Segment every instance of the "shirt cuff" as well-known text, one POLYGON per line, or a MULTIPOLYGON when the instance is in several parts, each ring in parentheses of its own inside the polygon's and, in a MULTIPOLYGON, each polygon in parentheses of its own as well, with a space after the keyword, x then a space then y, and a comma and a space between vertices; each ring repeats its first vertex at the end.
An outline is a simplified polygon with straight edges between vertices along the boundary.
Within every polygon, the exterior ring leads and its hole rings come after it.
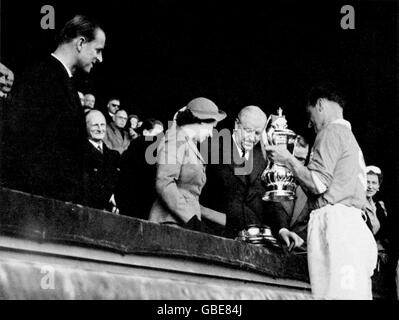
POLYGON ((290 232, 289 231, 287 228, 281 228, 279 231, 279 236, 281 236, 281 233, 284 231, 290 232))

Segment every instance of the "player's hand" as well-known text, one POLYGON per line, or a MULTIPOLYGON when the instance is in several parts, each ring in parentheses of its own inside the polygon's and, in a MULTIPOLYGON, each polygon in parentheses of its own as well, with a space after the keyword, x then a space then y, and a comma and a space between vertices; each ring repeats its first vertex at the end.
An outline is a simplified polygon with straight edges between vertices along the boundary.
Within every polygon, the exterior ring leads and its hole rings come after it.
POLYGON ((286 165, 288 161, 292 156, 285 146, 266 146, 265 149, 267 152, 268 157, 274 162, 286 165))
POLYGON ((294 232, 292 232, 286 229, 281 229, 279 233, 280 236, 286 246, 291 249, 290 251, 294 248, 298 248, 302 246, 304 244, 304 240, 300 237, 294 232))

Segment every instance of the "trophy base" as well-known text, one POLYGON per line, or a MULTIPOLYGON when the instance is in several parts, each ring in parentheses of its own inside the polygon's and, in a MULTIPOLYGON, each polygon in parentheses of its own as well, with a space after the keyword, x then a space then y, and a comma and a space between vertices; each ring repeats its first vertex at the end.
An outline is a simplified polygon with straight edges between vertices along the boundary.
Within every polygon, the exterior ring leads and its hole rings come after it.
POLYGON ((251 244, 256 246, 269 247, 269 246, 276 247, 280 247, 276 240, 273 236, 270 227, 263 225, 264 226, 250 225, 246 229, 241 231, 238 236, 237 240, 251 244))
POLYGON ((267 202, 278 202, 291 201, 296 199, 296 198, 295 194, 291 191, 280 190, 278 191, 274 191, 266 192, 266 193, 262 199, 267 202))

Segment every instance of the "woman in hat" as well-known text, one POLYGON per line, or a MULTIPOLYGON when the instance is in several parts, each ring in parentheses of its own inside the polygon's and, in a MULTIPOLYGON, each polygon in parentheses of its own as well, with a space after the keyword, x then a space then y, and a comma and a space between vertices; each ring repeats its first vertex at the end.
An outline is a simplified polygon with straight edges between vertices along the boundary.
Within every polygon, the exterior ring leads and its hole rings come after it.
POLYGON ((387 212, 383 201, 376 201, 374 197, 378 192, 380 188, 382 182, 383 176, 381 169, 375 166, 369 166, 366 168, 367 176, 367 200, 366 209, 367 219, 367 223, 370 229, 373 233, 378 245, 379 250, 383 250, 387 243, 386 231, 387 227, 387 212))
POLYGON ((206 182, 205 162, 197 147, 197 143, 201 143, 212 136, 213 130, 217 123, 226 118, 226 114, 222 111, 211 101, 205 98, 198 98, 193 100, 177 114, 175 124, 166 134, 158 148, 156 184, 157 198, 151 210, 149 220, 157 223, 173 225, 204 232, 204 226, 201 222, 204 218, 224 227, 226 220, 225 214, 200 206, 199 199, 202 189, 206 182))

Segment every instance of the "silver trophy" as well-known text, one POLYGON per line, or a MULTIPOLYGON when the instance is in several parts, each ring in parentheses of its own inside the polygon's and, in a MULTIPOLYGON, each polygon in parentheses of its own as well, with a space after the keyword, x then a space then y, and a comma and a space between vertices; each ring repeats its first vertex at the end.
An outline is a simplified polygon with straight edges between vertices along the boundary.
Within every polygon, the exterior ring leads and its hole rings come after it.
MULTIPOLYGON (((270 161, 269 162, 266 169, 263 173, 261 178, 266 187, 266 192, 263 198, 264 201, 270 201, 277 202, 295 200, 296 180, 292 172, 288 168, 281 164, 270 161)), ((266 126, 266 131, 267 143, 274 146, 281 145, 285 146, 290 153, 294 153, 297 137, 297 136, 292 130, 288 129, 287 120, 283 114, 283 110, 279 107, 278 111, 278 115, 271 115, 266 126)))

